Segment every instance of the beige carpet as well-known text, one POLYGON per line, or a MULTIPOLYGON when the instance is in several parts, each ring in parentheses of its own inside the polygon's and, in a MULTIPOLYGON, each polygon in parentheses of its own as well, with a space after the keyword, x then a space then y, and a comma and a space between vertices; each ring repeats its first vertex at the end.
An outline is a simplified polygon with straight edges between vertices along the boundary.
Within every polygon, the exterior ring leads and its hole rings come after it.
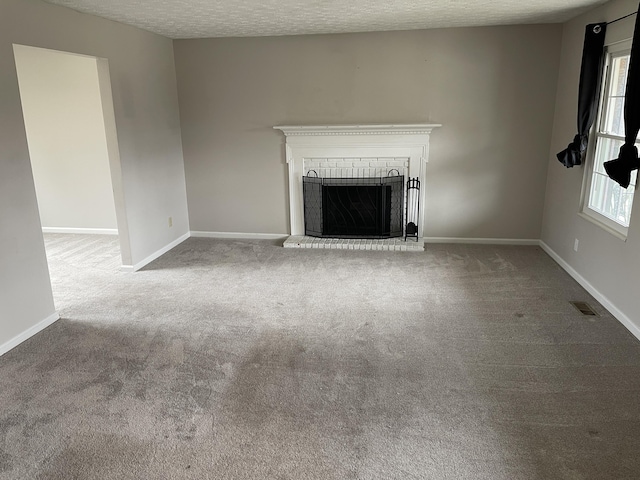
POLYGON ((640 477, 640 344, 538 247, 428 245, 425 253, 289 250, 269 242, 190 239, 139 273, 120 273, 115 237, 46 235, 56 304, 62 320, 0 358, 0 479, 528 479, 628 479, 640 477), (602 316, 584 317, 568 303, 572 300, 589 301, 602 316))

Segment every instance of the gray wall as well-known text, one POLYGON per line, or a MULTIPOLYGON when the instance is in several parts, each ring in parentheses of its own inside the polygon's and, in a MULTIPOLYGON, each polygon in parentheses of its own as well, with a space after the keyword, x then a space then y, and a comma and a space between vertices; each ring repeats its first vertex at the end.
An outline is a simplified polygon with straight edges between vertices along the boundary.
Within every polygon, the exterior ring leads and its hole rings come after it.
MULTIPOLYGON (((638 4, 636 0, 616 0, 564 24, 561 63, 559 76, 555 118, 550 152, 542 237, 543 241, 636 325, 640 329, 640 302, 638 274, 640 270, 640 205, 639 194, 635 196, 632 217, 626 243, 596 225, 579 216, 581 190, 584 172, 583 166, 567 170, 556 160, 555 154, 565 148, 576 133, 577 94, 585 24, 601 21, 609 21, 637 10, 638 4), (575 238, 579 239, 579 251, 574 253, 573 248, 575 238)), ((607 36, 607 43, 633 37, 634 17, 609 26, 607 36)))
POLYGON ((97 62, 94 57, 62 53, 50 50, 19 45, 14 47, 23 113, 42 227, 58 227, 116 229, 117 225, 98 76, 97 62))
POLYGON ((13 52, 13 44, 28 45, 106 58, 109 62, 122 173, 122 187, 127 214, 129 253, 129 260, 133 265, 189 231, 188 222, 172 41, 137 29, 33 0, 1 0, 0 5, 0 140, 0 346, 51 315, 54 311, 33 180, 29 158, 13 52), (173 228, 168 227, 167 218, 173 216, 173 228))
POLYGON ((445 125, 434 132, 427 174, 426 236, 434 237, 466 237, 536 239, 540 236, 550 137, 553 116, 562 26, 539 25, 315 36, 186 40, 174 41, 191 229, 198 231, 281 233, 289 232, 287 182, 283 135, 271 129, 276 124, 341 124, 435 122, 445 125))

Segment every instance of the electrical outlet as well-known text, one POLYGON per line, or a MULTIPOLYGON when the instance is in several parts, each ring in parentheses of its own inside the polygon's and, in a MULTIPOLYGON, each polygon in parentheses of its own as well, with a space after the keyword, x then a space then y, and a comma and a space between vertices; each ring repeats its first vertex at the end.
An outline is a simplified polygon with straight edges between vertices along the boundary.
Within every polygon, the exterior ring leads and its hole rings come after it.
POLYGON ((173 223, 171 215, 169 218, 168 216, 168 226, 171 227, 173 226, 173 223))
POLYGON ((579 244, 579 240, 576 238, 574 242, 574 251, 577 252, 578 252, 579 244))

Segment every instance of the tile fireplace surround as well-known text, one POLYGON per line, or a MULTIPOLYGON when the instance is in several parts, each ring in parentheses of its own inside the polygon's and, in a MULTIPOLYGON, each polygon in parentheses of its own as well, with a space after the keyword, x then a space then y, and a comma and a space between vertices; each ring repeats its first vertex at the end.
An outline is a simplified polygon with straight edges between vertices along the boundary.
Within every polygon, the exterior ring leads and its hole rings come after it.
POLYGON ((418 241, 395 238, 380 240, 323 239, 304 236, 304 214, 302 177, 312 170, 320 177, 335 178, 383 177, 396 170, 407 178, 418 177, 422 186, 420 193, 420 210, 424 213, 426 169, 429 152, 429 139, 431 131, 441 124, 396 124, 392 125, 338 125, 302 126, 277 126, 273 128, 284 132, 286 139, 286 159, 288 167, 291 236, 283 246, 290 248, 329 248, 410 251, 423 250, 423 221, 419 222, 418 241))

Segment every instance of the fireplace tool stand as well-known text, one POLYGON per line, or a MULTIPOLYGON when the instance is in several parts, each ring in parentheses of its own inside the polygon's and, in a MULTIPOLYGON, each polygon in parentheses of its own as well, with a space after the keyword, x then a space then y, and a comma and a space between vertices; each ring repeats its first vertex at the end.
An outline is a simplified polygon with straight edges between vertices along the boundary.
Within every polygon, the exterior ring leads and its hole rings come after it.
POLYGON ((406 217, 405 235, 404 237, 405 241, 409 238, 414 238, 417 243, 418 241, 418 230, 420 211, 419 199, 420 197, 420 181, 418 177, 413 178, 409 178, 407 182, 406 193, 406 217))

